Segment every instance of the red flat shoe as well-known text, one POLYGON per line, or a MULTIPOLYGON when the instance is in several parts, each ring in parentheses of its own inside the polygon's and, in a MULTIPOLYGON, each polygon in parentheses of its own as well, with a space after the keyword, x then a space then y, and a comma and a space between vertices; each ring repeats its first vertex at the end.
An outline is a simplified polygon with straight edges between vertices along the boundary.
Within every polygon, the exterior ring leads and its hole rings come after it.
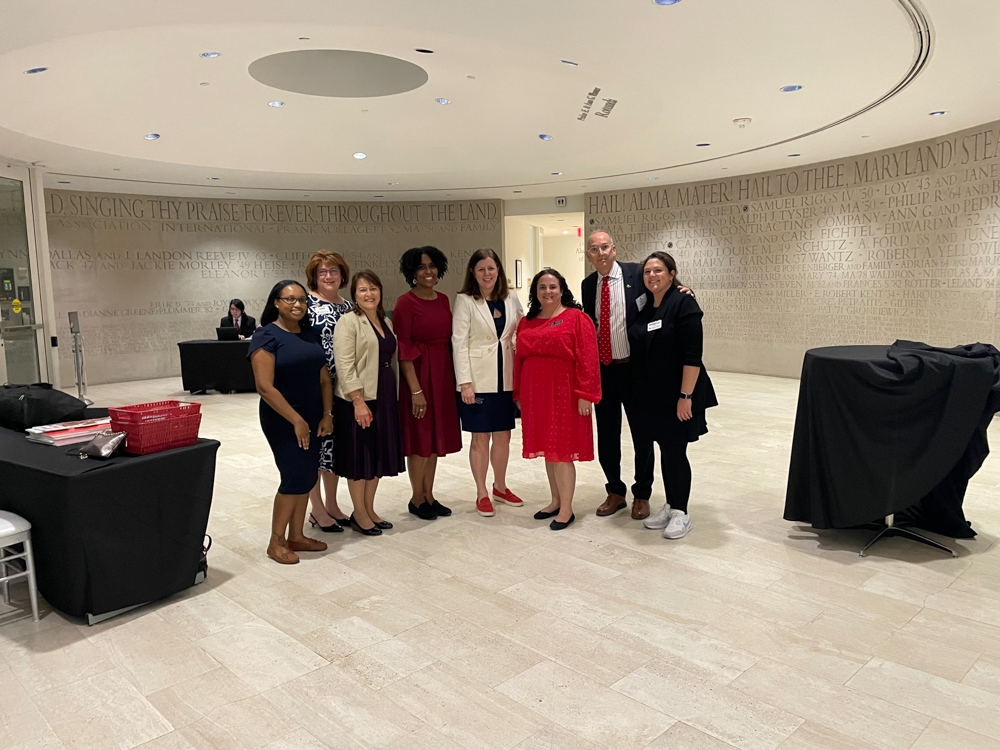
POLYGON ((492 491, 493 496, 498 500, 514 507, 521 507, 524 503, 522 499, 518 497, 508 488, 504 492, 498 491, 494 484, 492 491))
POLYGON ((488 497, 484 497, 477 500, 476 505, 477 511, 481 516, 490 517, 495 516, 495 511, 493 505, 488 497))

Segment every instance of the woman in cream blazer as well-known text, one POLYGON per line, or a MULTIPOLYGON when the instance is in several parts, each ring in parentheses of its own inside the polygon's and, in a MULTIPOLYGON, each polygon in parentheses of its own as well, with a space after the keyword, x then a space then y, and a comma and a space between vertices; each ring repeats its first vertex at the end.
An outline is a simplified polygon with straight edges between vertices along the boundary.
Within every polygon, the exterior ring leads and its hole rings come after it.
POLYGON ((470 257, 462 290, 456 297, 453 314, 452 344, 457 387, 461 394, 459 411, 464 431, 472 433, 470 462, 477 489, 477 511, 484 516, 494 516, 495 511, 486 487, 487 470, 492 463, 494 478, 492 494, 498 501, 519 507, 524 503, 506 487, 506 478, 511 432, 515 424, 516 408, 513 402, 514 335, 524 312, 515 292, 510 290, 499 257, 492 249, 480 249, 470 257))
POLYGON ((382 519, 374 512, 374 498, 380 477, 398 475, 405 470, 397 398, 397 382, 393 362, 398 344, 382 304, 382 283, 374 272, 365 270, 354 274, 350 291, 356 307, 341 317, 334 330, 334 354, 338 369, 334 393, 334 428, 339 440, 335 440, 335 473, 346 478, 354 509, 350 519, 352 530, 374 537, 393 526, 382 519))

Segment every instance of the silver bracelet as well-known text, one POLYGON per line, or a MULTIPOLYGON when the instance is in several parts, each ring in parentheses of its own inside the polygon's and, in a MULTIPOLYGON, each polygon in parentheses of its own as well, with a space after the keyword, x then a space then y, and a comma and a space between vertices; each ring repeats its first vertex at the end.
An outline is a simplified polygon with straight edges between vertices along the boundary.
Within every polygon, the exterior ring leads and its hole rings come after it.
POLYGON ((422 389, 411 393, 412 396, 418 395, 423 393, 423 391, 422 389))

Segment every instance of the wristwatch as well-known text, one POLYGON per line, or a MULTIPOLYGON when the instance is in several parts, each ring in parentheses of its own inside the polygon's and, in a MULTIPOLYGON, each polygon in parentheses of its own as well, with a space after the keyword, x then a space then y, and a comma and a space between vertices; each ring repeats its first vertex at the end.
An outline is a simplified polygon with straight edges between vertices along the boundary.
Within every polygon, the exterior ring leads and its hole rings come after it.
POLYGON ((680 395, 680 399, 683 400, 691 400, 692 396, 691 394, 686 394, 688 393, 681 392, 680 395))

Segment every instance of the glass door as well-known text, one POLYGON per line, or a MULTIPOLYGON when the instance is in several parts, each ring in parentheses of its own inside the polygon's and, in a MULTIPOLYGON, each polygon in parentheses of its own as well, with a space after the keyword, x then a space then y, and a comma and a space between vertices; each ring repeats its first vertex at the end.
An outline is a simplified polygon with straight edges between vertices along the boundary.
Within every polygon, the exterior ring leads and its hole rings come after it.
POLYGON ((29 212, 30 202, 27 169, 0 164, 0 383, 35 383, 41 380, 39 349, 43 336, 37 290, 37 269, 33 268, 34 235, 29 212))

